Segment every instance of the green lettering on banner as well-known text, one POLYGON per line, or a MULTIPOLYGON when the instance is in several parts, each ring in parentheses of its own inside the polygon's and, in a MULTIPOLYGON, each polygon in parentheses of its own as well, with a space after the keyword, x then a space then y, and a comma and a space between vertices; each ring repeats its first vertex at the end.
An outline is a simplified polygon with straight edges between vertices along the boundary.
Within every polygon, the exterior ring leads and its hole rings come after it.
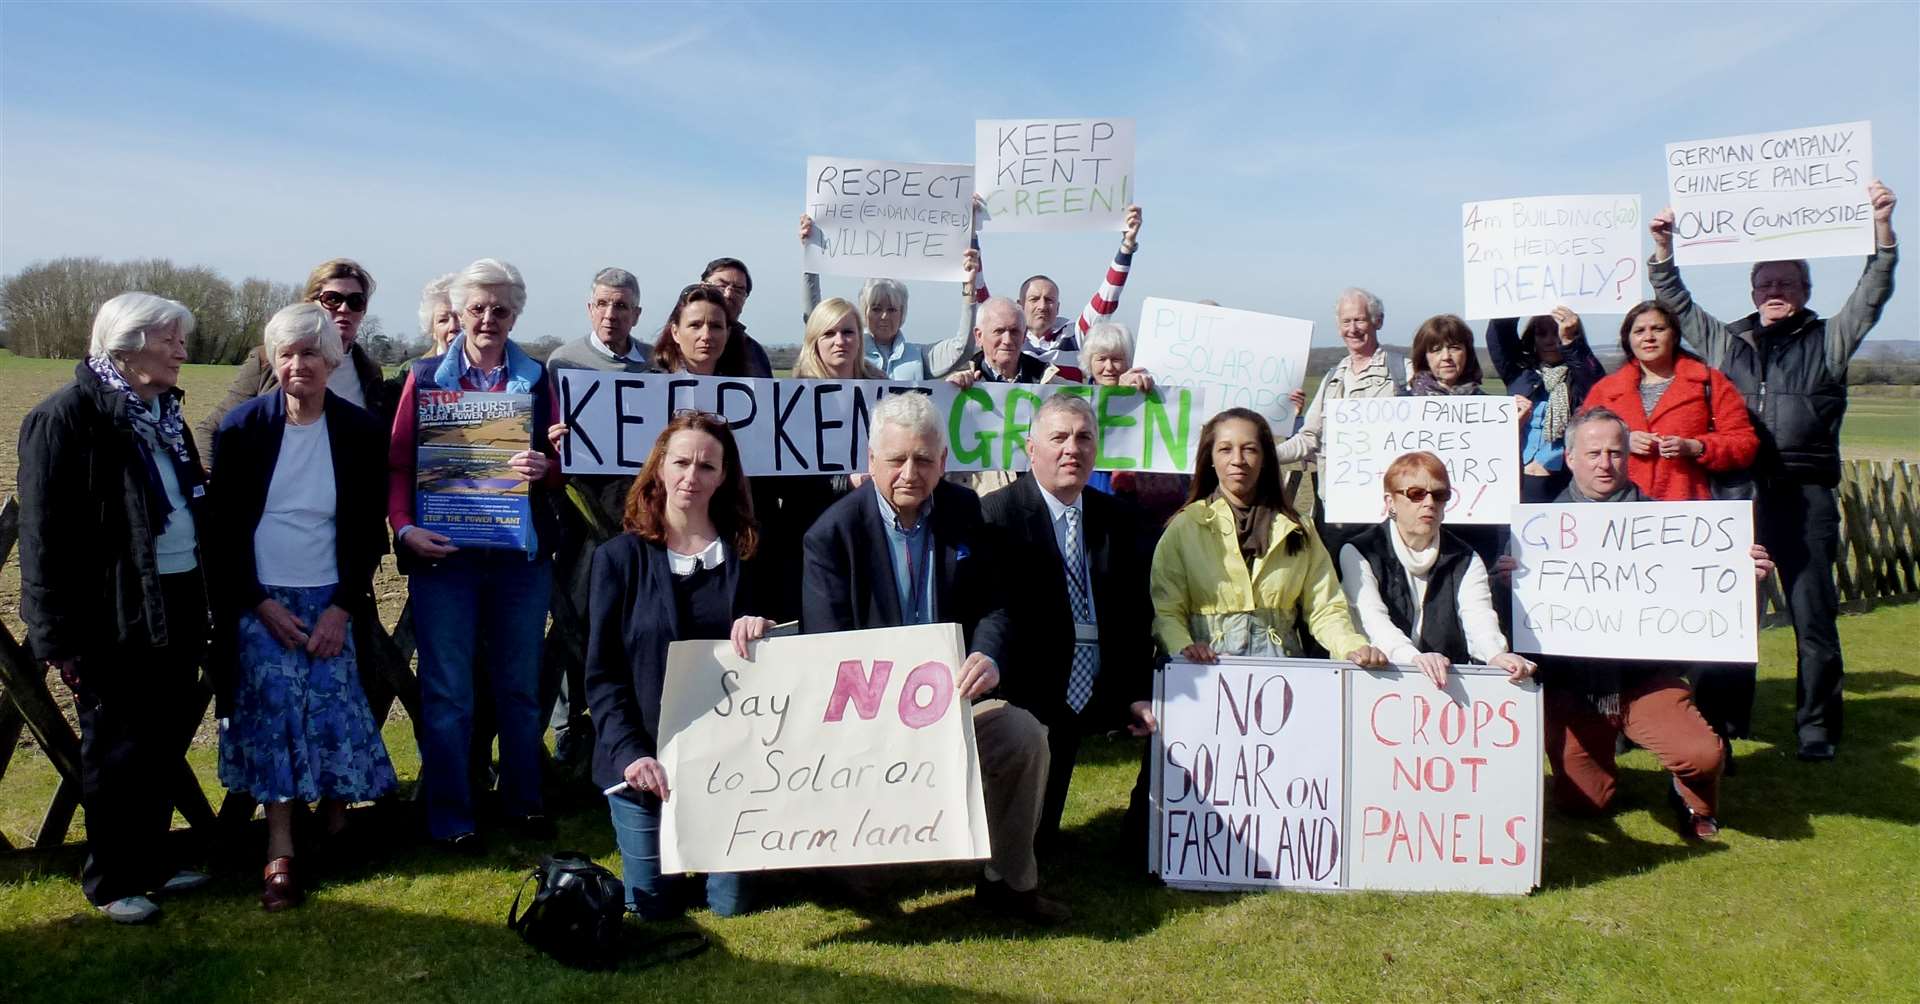
POLYGON ((960 391, 954 401, 949 417, 948 440, 952 447, 954 460, 960 464, 975 463, 991 467, 993 433, 981 433, 973 446, 963 445, 961 438, 964 425, 964 419, 969 403, 977 405, 989 414, 994 410, 992 398, 981 388, 973 387, 960 391))
POLYGON ((1170 458, 1182 461, 1188 456, 1188 445, 1191 433, 1192 405, 1191 391, 1186 388, 1177 388, 1176 408, 1177 418, 1169 416, 1166 402, 1158 395, 1148 395, 1145 407, 1143 458, 1143 466, 1154 465, 1154 444, 1156 427, 1161 442, 1165 445, 1170 458))
MULTIPOLYGON (((1098 452, 1095 463, 1096 469, 1109 470, 1128 470, 1140 466, 1140 461, 1129 455, 1116 455, 1108 453, 1106 449, 1109 439, 1108 433, 1110 429, 1128 428, 1138 424, 1138 420, 1130 415, 1110 414, 1110 404, 1116 400, 1131 400, 1136 394, 1135 387, 1101 387, 1096 408, 1098 452)), ((1147 395, 1150 401, 1154 395, 1147 395)))
POLYGON ((1011 469, 1014 454, 1017 449, 1024 456, 1024 443, 1031 420, 1021 422, 1018 418, 1020 402, 1024 401, 1030 404, 1030 412, 1035 411, 1042 400, 1041 396, 1018 388, 1010 388, 1006 394, 1005 411, 1003 415, 1002 440, 1002 458, 999 468, 1003 470, 1011 469))

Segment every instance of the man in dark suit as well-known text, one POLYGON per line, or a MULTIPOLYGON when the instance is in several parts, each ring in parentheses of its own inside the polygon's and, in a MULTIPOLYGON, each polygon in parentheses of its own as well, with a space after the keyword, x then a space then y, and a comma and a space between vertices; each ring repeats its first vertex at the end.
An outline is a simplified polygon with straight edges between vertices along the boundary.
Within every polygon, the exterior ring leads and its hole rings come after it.
POLYGON ((962 694, 971 701, 992 855, 976 895, 991 908, 1035 923, 1060 923, 1069 917, 1065 906, 1040 894, 1033 839, 1049 773, 1046 730, 1031 713, 1000 698, 981 699, 1000 684, 1008 631, 1004 584, 975 494, 941 480, 947 453, 939 419, 925 394, 890 395, 874 408, 869 431, 869 482, 830 507, 805 536, 801 628, 808 633, 939 623, 960 623, 969 649, 957 683, 962 694))
MULTIPOLYGON (((1086 486, 1097 454, 1097 418, 1085 397, 1060 394, 1046 399, 1035 415, 1026 441, 1031 473, 983 500, 983 515, 1011 552, 1022 554, 1026 567, 1018 602, 1010 606, 1010 662, 1002 689, 1012 703, 1030 710, 1048 729, 1050 767, 1037 841, 1043 850, 1055 844, 1078 749, 1084 735, 1125 727, 1141 737, 1153 732, 1151 608, 1148 584, 1152 535, 1134 506, 1086 486)), ((1144 821, 1144 788, 1136 788, 1133 808, 1144 821)))

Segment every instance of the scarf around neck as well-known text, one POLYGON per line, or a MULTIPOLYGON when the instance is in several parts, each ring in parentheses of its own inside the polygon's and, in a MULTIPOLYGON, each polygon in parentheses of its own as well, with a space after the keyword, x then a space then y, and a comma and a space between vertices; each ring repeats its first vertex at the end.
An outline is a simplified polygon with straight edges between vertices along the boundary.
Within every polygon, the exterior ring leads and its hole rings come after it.
POLYGON ((1233 516, 1237 541, 1242 557, 1250 572, 1258 558, 1265 554, 1270 545, 1272 527, 1276 517, 1275 509, 1259 503, 1248 507, 1241 507, 1217 486, 1210 498, 1225 502, 1233 516))
POLYGON ((1409 388, 1409 396, 1465 396, 1480 395, 1481 387, 1479 382, 1467 382, 1454 385, 1450 387, 1442 383, 1430 372, 1424 372, 1415 376, 1409 388))
POLYGON ((87 358, 87 366, 101 381, 124 396, 127 402, 127 414, 143 438, 161 444, 179 463, 186 464, 193 462, 185 444, 185 426, 179 395, 164 392, 156 397, 157 411, 138 395, 120 369, 106 355, 94 354, 87 358))
POLYGON ((1541 421, 1541 430, 1546 442, 1558 442, 1563 439, 1570 413, 1570 369, 1565 362, 1550 366, 1541 366, 1538 371, 1547 392, 1544 411, 1541 421))
POLYGON ((1434 538, 1424 550, 1415 551, 1403 539, 1397 524, 1392 524, 1389 536, 1394 553, 1407 572, 1416 578, 1425 578, 1430 573, 1436 562, 1440 552, 1440 539, 1437 527, 1434 538))

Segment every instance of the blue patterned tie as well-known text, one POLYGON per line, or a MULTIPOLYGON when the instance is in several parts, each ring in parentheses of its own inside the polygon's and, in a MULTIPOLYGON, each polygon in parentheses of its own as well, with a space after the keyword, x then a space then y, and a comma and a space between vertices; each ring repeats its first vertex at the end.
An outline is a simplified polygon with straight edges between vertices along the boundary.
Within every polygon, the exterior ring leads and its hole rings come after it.
MULTIPOLYGON (((1068 525, 1063 556, 1068 580, 1070 604, 1075 624, 1094 623, 1090 590, 1080 530, 1080 510, 1069 507, 1063 511, 1068 525)), ((1096 643, 1075 641, 1067 692, 1067 704, 1076 713, 1081 712, 1090 700, 1099 667, 1099 651, 1096 643)))

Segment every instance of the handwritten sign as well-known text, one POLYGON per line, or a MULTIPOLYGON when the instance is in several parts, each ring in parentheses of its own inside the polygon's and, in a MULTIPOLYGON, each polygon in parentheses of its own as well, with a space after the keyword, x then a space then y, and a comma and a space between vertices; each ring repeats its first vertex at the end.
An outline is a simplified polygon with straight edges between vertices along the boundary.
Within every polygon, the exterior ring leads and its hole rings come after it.
POLYGON ((1144 394, 1133 388, 1070 384, 1030 385, 981 383, 962 391, 948 383, 704 377, 681 374, 631 374, 565 369, 555 371, 556 395, 570 432, 560 445, 563 470, 578 474, 635 474, 642 468, 660 430, 678 410, 699 409, 727 417, 748 476, 826 474, 867 470, 866 434, 873 405, 890 393, 926 393, 944 419, 949 450, 948 471, 1023 470, 1027 465, 1023 439, 1038 408, 1047 397, 1063 392, 1087 397, 1099 421, 1096 469, 1189 472, 1203 417, 1201 393, 1191 388, 1165 387, 1144 394))
POLYGON ((1388 465, 1405 453, 1422 451, 1436 454, 1447 468, 1453 493, 1447 504, 1445 523, 1506 525, 1511 507, 1519 501, 1519 452, 1515 401, 1508 396, 1424 396, 1328 400, 1322 449, 1326 518, 1333 523, 1376 523, 1386 517, 1384 475, 1388 465))
POLYGON ((1520 652, 1662 661, 1757 662, 1757 615, 1751 503, 1743 502, 1652 502, 1632 503, 1525 504, 1513 507, 1513 541, 1518 567, 1513 574, 1513 647, 1520 652))
POLYGON ((1540 883, 1541 868, 1543 727, 1540 688, 1532 682, 1510 684, 1502 671, 1483 667, 1454 667, 1442 692, 1418 671, 1396 667, 1382 671, 1347 670, 1348 801, 1348 887, 1405 891, 1441 890, 1525 894, 1540 883))
POLYGON ((1871 254, 1874 248, 1874 227, 1867 187, 1873 179, 1871 122, 1863 121, 1783 131, 1667 144, 1668 194, 1675 213, 1674 242, 1676 259, 1682 265, 1744 262, 1871 254))
POLYGON ((1319 660, 1227 659, 1212 666, 1173 661, 1157 676, 1156 712, 1159 723, 1152 774, 1157 809, 1150 852, 1151 866, 1170 884, 1335 888, 1342 886, 1342 802, 1341 675, 1337 664, 1319 660))
POLYGON ((1311 321, 1202 304, 1147 297, 1143 304, 1134 363, 1151 371, 1159 384, 1201 389, 1209 407, 1201 422, 1231 407, 1248 407, 1266 416, 1278 437, 1291 434, 1295 411, 1287 395, 1302 386, 1313 329, 1311 321))
POLYGON ((965 276, 962 261, 971 241, 973 170, 970 165, 909 163, 814 156, 808 158, 805 210, 814 220, 812 236, 803 247, 806 271, 844 275, 961 281, 965 276))
POLYGON ((1462 207, 1462 232, 1465 285, 1465 315, 1470 318, 1504 318, 1548 313, 1558 305, 1580 312, 1623 313, 1642 299, 1642 217, 1638 195, 1594 195, 1522 198, 1466 203, 1462 207))
POLYGON ((660 714, 660 761, 669 778, 671 797, 663 804, 661 842, 662 872, 734 871, 986 858, 989 845, 970 706, 956 686, 964 654, 960 626, 945 624, 769 639, 755 644, 750 661, 737 658, 728 642, 675 642, 670 646, 660 714))
POLYGON ((1117 231, 1124 228, 1125 208, 1134 201, 1134 120, 1127 118, 1078 118, 1074 119, 987 120, 976 121, 975 185, 987 208, 980 229, 1006 232, 1117 231))

